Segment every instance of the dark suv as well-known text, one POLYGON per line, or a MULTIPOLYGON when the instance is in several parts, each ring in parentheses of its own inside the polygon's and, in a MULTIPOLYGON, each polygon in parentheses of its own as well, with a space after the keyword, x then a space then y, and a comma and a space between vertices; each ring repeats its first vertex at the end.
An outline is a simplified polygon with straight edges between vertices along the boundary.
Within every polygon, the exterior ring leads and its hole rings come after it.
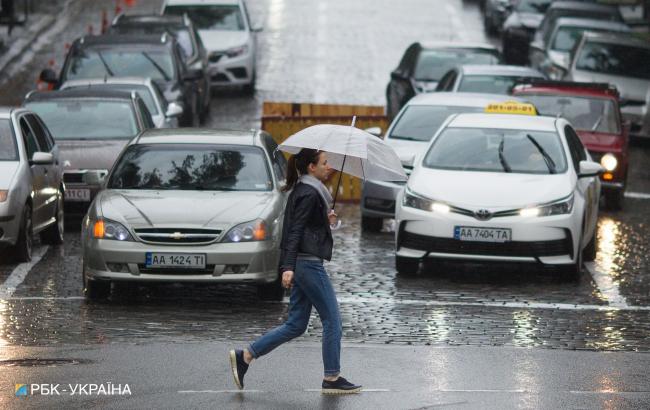
POLYGON ((108 31, 109 34, 132 35, 152 34, 161 35, 167 31, 175 37, 182 50, 185 63, 189 69, 201 70, 203 77, 197 83, 201 102, 201 109, 199 114, 203 123, 209 111, 210 101, 210 83, 207 52, 197 31, 192 21, 186 16, 147 14, 138 14, 130 15, 120 14, 113 21, 108 31))
POLYGON ((190 126, 199 124, 199 114, 201 103, 197 82, 204 77, 200 69, 188 69, 184 62, 183 51, 174 37, 166 32, 161 35, 112 35, 88 36, 75 40, 69 51, 59 77, 50 69, 43 70, 40 77, 42 81, 55 84, 55 89, 66 81, 84 79, 110 77, 149 77, 159 86, 167 101, 179 104, 183 109, 183 114, 179 121, 181 126, 190 126))

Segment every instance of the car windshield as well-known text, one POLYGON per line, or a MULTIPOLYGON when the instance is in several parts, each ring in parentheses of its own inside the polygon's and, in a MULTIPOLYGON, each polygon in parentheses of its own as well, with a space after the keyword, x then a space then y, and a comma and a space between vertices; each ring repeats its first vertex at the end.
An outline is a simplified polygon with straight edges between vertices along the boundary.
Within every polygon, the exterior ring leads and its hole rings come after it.
POLYGON ((515 2, 515 8, 518 12, 527 13, 532 13, 541 14, 545 13, 549 6, 552 0, 519 0, 515 2))
POLYGON ((524 81, 531 77, 490 75, 466 75, 463 76, 459 86, 458 91, 463 92, 488 93, 505 95, 510 93, 515 83, 524 81))
POLYGON ((650 80, 650 48, 623 45, 607 43, 591 42, 587 42, 582 48, 579 54, 576 64, 576 69, 608 74, 612 75, 637 78, 650 80))
POLYGON ((606 30, 593 28, 583 27, 562 26, 557 31, 554 38, 551 49, 557 51, 571 51, 577 42, 585 31, 596 32, 612 32, 616 30, 606 30))
POLYGON ((459 113, 482 112, 482 108, 459 106, 454 106, 432 105, 426 106, 412 105, 407 107, 397 120, 388 138, 395 139, 401 139, 417 141, 430 141, 438 129, 442 124, 450 115, 459 113))
POLYGON ((617 108, 611 100, 603 98, 597 98, 577 97, 557 95, 529 95, 527 96, 521 96, 534 104, 541 115, 556 116, 566 117, 576 129, 583 130, 606 133, 620 133, 620 129, 618 119, 616 112, 617 108))
POLYGON ((187 144, 140 144, 130 146, 120 158, 107 186, 113 189, 199 190, 234 191, 269 191, 272 187, 272 182, 263 152, 259 147, 187 144))
POLYGON ((78 51, 71 57, 71 62, 67 65, 66 80, 111 77, 123 77, 127 76, 149 78, 168 81, 175 77, 174 65, 171 53, 166 50, 141 50, 129 49, 125 50, 107 49, 87 49, 78 51))
POLYGON ((435 139, 424 159, 423 165, 428 168, 464 171, 495 172, 502 173, 506 172, 532 174, 550 174, 566 172, 567 166, 563 148, 559 136, 555 133, 523 130, 467 128, 447 128, 435 139))
POLYGON ((241 31, 245 30, 245 26, 242 14, 238 5, 170 5, 165 8, 164 13, 174 15, 182 15, 187 14, 194 23, 196 28, 200 30, 214 30, 241 31))
POLYGON ((92 85, 79 85, 72 87, 65 87, 65 89, 86 89, 90 88, 103 90, 107 90, 128 91, 126 92, 136 91, 143 101, 152 115, 158 115, 159 113, 150 90, 147 86, 132 84, 94 84, 92 85))
POLYGON ((75 100, 41 101, 26 102, 25 106, 39 115, 45 123, 53 136, 57 139, 95 139, 132 138, 139 132, 134 112, 129 102, 86 99, 75 100))
POLYGON ((415 79, 421 81, 438 81, 448 71, 458 65, 471 64, 492 65, 500 63, 498 57, 495 53, 486 50, 472 49, 442 49, 438 50, 422 50, 418 58, 414 75, 415 79))
POLYGON ((6 119, 0 119, 0 161, 18 161, 18 155, 15 138, 11 126, 10 121, 6 119))

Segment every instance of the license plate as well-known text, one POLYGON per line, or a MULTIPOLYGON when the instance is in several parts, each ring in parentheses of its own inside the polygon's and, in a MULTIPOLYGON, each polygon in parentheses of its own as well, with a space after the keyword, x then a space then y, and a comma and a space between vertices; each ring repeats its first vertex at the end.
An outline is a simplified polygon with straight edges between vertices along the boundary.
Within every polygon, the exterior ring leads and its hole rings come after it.
POLYGON ((465 241, 494 242, 507 242, 511 240, 511 229, 503 228, 485 228, 461 226, 454 226, 454 238, 458 240, 465 241))
POLYGON ((172 268, 205 269, 206 263, 206 254, 170 253, 161 253, 147 252, 146 257, 145 266, 148 268, 172 268))
POLYGON ((67 188, 65 191, 65 201, 84 202, 90 202, 90 189, 83 189, 67 188))

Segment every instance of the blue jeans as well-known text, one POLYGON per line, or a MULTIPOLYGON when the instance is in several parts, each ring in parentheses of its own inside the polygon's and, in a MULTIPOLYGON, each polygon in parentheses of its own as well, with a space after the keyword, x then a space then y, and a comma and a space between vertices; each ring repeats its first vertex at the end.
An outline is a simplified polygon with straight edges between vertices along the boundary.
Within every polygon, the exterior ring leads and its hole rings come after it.
POLYGON ((317 261, 297 259, 291 292, 288 318, 285 323, 263 335, 249 346, 248 350, 255 359, 262 356, 284 343, 303 334, 307 328, 311 312, 312 306, 316 308, 323 326, 322 345, 322 353, 325 376, 337 376, 340 371, 340 357, 342 330, 341 320, 335 293, 329 278, 322 264, 317 261))

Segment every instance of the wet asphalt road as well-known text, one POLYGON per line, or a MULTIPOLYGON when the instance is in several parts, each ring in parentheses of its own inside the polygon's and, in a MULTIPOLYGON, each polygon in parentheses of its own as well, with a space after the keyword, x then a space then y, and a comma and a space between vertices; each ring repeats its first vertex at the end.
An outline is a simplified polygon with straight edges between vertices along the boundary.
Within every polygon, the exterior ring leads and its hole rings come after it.
MULTIPOLYGON (((393 363, 398 363, 408 347, 495 346, 504 350, 504 361, 518 347, 551 349, 549 355, 530 364, 529 372, 550 360, 551 373, 561 367, 563 351, 630 352, 646 364, 650 350, 650 199, 627 198, 623 212, 601 212, 598 231, 599 248, 596 262, 585 267, 578 283, 565 283, 551 274, 524 267, 493 267, 446 264, 412 278, 397 277, 394 269, 392 225, 386 220, 383 233, 361 234, 358 208, 351 203, 338 209, 345 226, 335 233, 334 259, 327 265, 340 300, 345 342, 357 346, 397 345, 393 363)), ((254 290, 244 285, 214 286, 147 285, 119 291, 106 303, 85 303, 82 296, 78 221, 68 221, 65 246, 38 249, 43 258, 32 266, 16 266, 0 255, 0 285, 18 272, 25 279, 0 300, 0 361, 29 357, 76 357, 81 350, 110 370, 114 365, 100 352, 113 352, 123 345, 151 346, 139 353, 163 358, 167 348, 185 350, 212 342, 224 352, 228 343, 248 341, 283 321, 288 303, 259 303, 254 290)), ((407 45, 422 38, 485 41, 478 10, 474 2, 413 0, 404 3, 359 1, 252 0, 248 2, 253 21, 265 25, 259 39, 257 91, 253 97, 243 97, 236 91, 215 92, 207 126, 230 128, 259 127, 262 101, 334 103, 383 105, 385 84, 407 45)), ((0 73, 0 104, 17 104, 32 87, 40 69, 54 59, 58 69, 63 61, 64 46, 92 26, 99 28, 101 9, 113 10, 100 2, 71 1, 67 20, 48 29, 23 58, 0 73)), ((643 408, 650 399, 648 376, 625 362, 615 373, 617 380, 638 382, 634 398, 627 400, 620 385, 612 386, 612 397, 598 396, 592 401, 568 401, 571 407, 602 407, 611 401, 615 407, 643 408)), ((629 192, 650 194, 650 144, 636 141, 632 146, 629 192)), ((16 368, 0 362, 0 368, 20 372, 4 381, 10 384, 37 373, 42 381, 55 382, 56 375, 73 373, 79 382, 97 369, 92 367, 16 368)), ((416 408, 452 402, 472 409, 474 401, 446 394, 429 401, 426 397, 403 401, 392 395, 394 406, 416 408)), ((506 382, 514 401, 482 401, 500 407, 554 407, 551 402, 530 401, 506 382)), ((318 363, 317 345, 320 340, 320 322, 314 314, 302 342, 312 350, 310 360, 318 363)), ((199 374, 217 378, 219 387, 211 387, 200 377, 200 389, 227 388, 229 374, 215 358, 215 370, 202 370, 199 374)), ((231 398, 221 403, 229 407, 283 407, 274 395, 264 401, 246 402, 231 398)), ((315 406, 351 408, 381 404, 373 398, 366 402, 321 402, 315 406)), ((165 377, 147 387, 149 400, 153 391, 178 391, 165 377)), ((138 0, 134 11, 158 10, 159 1, 138 0)), ((427 371, 454 374, 454 367, 436 366, 427 371)), ((282 383, 262 384, 261 390, 282 391, 282 383)), ((4 389, 0 394, 0 405, 15 403, 4 389)), ((489 390, 489 378, 481 374, 476 385, 489 390)), ((596 375, 608 377, 607 369, 593 369, 596 375)), ((206 402, 198 400, 190 406, 203 407, 206 402)), ((306 403, 298 399, 287 408, 306 403)), ((176 394, 175 398, 181 406, 184 399, 176 394)), ((461 372, 477 370, 460 366, 461 372)), ((385 367, 376 374, 390 374, 385 367)), ((279 356, 273 363, 284 363, 279 356)), ((391 383, 376 383, 377 388, 391 383)))

